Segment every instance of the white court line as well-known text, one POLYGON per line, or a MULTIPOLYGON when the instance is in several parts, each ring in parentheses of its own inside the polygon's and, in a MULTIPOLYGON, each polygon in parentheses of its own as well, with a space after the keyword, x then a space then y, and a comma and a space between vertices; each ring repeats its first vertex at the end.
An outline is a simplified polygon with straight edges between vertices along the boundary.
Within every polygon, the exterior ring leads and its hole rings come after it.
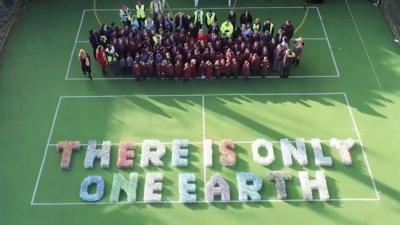
POLYGON ((337 73, 337 76, 340 77, 340 74, 336 61, 331 45, 329 38, 327 34, 323 20, 320 12, 319 8, 317 8, 317 12, 320 19, 323 30, 326 37, 326 38, 331 55, 334 65, 335 69, 337 73))
POLYGON ((45 150, 41 164, 37 178, 31 201, 31 206, 34 202, 38 186, 41 176, 44 166, 46 157, 47 155, 48 149, 52 136, 54 127, 59 110, 61 103, 62 97, 59 97, 55 113, 53 119, 50 131, 47 142, 45 150))
MULTIPOLYGON (((188 141, 189 145, 200 145, 204 143, 204 141, 188 141)), ((255 140, 251 141, 234 141, 235 144, 252 144, 255 140)), ((326 143, 324 144, 330 143, 330 140, 320 140, 320 143, 326 143)), ((172 142, 161 142, 162 144, 167 145, 171 145, 174 143, 172 142)), ((274 144, 280 144, 280 141, 271 141, 267 140, 271 143, 274 144)), ((52 143, 47 146, 52 147, 54 147, 58 145, 54 143, 53 143, 52 143)), ((121 144, 119 143, 111 143, 111 146, 118 146, 121 144)), ((218 141, 213 141, 213 144, 219 144, 222 142, 218 141)), ((311 140, 304 140, 304 143, 311 143, 311 140)), ((358 143, 360 143, 360 140, 354 139, 352 140, 358 143)), ((137 143, 135 143, 136 146, 141 145, 143 144, 140 142, 137 143)), ((295 143, 297 142, 293 140, 289 140, 290 143, 295 143)), ((81 142, 80 146, 88 146, 88 144, 82 144, 81 142)), ((100 141, 97 145, 97 146, 101 146, 102 145, 100 141)))
POLYGON ((357 135, 358 140, 360 140, 360 144, 362 149, 363 156, 371 181, 373 187, 376 195, 377 199, 380 199, 379 193, 376 187, 376 186, 369 164, 364 147, 362 142, 360 133, 357 126, 354 116, 351 109, 351 105, 350 104, 346 92, 344 95, 348 110, 350 114, 353 125, 354 128, 357 135))
MULTIPOLYGON (((293 75, 288 77, 288 79, 301 79, 320 78, 336 78, 339 76, 337 75, 293 75)), ((100 77, 96 78, 93 78, 93 80, 136 80, 136 78, 132 77, 100 77)), ((274 75, 272 76, 265 76, 267 77, 263 78, 260 76, 249 76, 249 79, 281 79, 281 77, 279 76, 274 75)), ((80 80, 78 81, 85 80, 90 80, 89 78, 79 77, 72 77, 65 79, 68 80, 80 80)), ((230 78, 222 78, 222 80, 234 80, 236 79, 230 78)), ((239 78, 235 80, 238 80, 243 79, 242 75, 237 77, 239 78)), ((199 77, 194 78, 197 80, 204 80, 199 77)), ((161 78, 161 80, 171 80, 167 79, 161 78)), ((213 81, 217 78, 213 77, 212 79, 213 81)), ((157 80, 155 79, 145 79, 148 80, 157 80)), ((174 78, 173 80, 178 80, 178 78, 174 78)), ((80 75, 71 75, 74 76, 82 76, 80 75)))
MULTIPOLYGON (((372 60, 367 50, 367 48, 358 26, 356 22, 355 18, 349 5, 347 0, 345 0, 349 13, 351 17, 357 33, 361 42, 363 49, 366 55, 370 66, 379 88, 380 88, 381 91, 384 91, 383 87, 381 83, 378 75, 372 62, 372 60)), ((368 165, 369 172, 371 176, 372 177, 372 174, 368 165)), ((372 182, 375 187, 374 179, 372 178, 372 182)), ((379 199, 379 192, 376 192, 376 193, 379 199)), ((387 101, 384 97, 384 101, 387 102, 387 101)), ((364 153, 365 154, 364 156, 366 159, 366 154, 364 153)), ((390 111, 388 112, 391 114, 392 114, 390 111)), ((396 128, 397 130, 397 125, 396 128)))
POLYGON ((65 79, 66 81, 68 78, 70 69, 73 58, 74 53, 79 36, 82 25, 86 11, 84 10, 83 10, 79 26, 76 36, 73 48, 72 49, 68 65, 66 74, 65 79))
POLYGON ((347 0, 345 0, 349 13, 352 19, 354 25, 356 29, 356 31, 359 37, 364 51, 366 55, 373 73, 374 76, 378 85, 382 92, 384 90, 376 71, 374 66, 373 65, 371 58, 368 52, 364 41, 362 37, 358 26, 356 22, 350 7, 347 0))
POLYGON ((324 37, 320 38, 303 38, 301 39, 306 40, 315 41, 313 40, 318 41, 326 41, 329 39, 327 37, 324 37))
POLYGON ((205 96, 203 97, 216 96, 320 96, 339 95, 343 95, 346 93, 342 92, 311 92, 307 93, 295 92, 288 93, 282 92, 280 93, 226 93, 204 94, 165 94, 167 95, 162 94, 158 94, 146 95, 141 94, 119 95, 103 95, 77 96, 79 95, 71 96, 62 96, 62 98, 105 98, 128 97, 198 97, 205 96))
MULTIPOLYGON (((202 132, 203 148, 204 150, 205 139, 206 141, 206 130, 205 113, 205 98, 203 94, 202 99, 202 132)), ((203 160, 203 162, 201 163, 203 167, 203 179, 204 185, 203 190, 206 190, 206 166, 204 164, 204 153, 202 154, 203 160)))
POLYGON ((75 43, 90 43, 90 42, 86 40, 84 41, 78 41, 75 43))
POLYGON ((150 204, 148 205, 155 204, 153 205, 160 204, 208 204, 212 205, 215 204, 238 203, 263 203, 267 202, 274 203, 297 202, 360 202, 375 201, 379 201, 379 199, 373 198, 340 198, 338 199, 328 199, 327 201, 323 201, 319 199, 306 200, 302 199, 289 199, 285 200, 271 199, 266 199, 255 201, 242 201, 238 200, 224 201, 217 201, 213 202, 203 201, 200 200, 195 202, 188 203, 184 203, 180 201, 176 201, 170 200, 172 201, 148 202, 141 201, 131 202, 127 202, 125 201, 113 203, 114 202, 92 202, 94 203, 88 202, 57 202, 49 203, 51 202, 43 203, 33 203, 32 206, 57 206, 80 205, 121 205, 150 204))
MULTIPOLYGON (((267 6, 263 7, 235 7, 235 9, 242 9, 240 10, 247 9, 304 9, 304 6, 272 6, 270 7, 267 6)), ((111 8, 104 8, 100 9, 84 9, 89 12, 92 11, 118 11, 121 9, 111 8)), ((204 7, 206 8, 200 7, 204 10, 210 10, 208 9, 217 10, 228 10, 232 8, 226 7, 212 7, 214 8, 204 7)), ((189 7, 187 8, 171 8, 169 9, 175 11, 184 10, 193 10, 193 11, 197 8, 189 7)), ((312 9, 316 9, 319 7, 306 7, 312 9)))

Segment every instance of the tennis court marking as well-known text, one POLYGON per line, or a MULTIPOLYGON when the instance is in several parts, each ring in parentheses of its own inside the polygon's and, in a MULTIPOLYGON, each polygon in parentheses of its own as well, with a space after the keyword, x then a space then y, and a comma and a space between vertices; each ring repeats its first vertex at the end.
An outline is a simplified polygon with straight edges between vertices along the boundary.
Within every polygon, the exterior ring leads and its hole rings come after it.
MULTIPOLYGON (((307 37, 303 38, 304 40, 315 41, 326 41, 330 52, 331 59, 335 68, 336 74, 326 75, 301 75, 289 76, 290 79, 305 78, 309 79, 314 78, 338 78, 341 76, 339 71, 329 38, 326 31, 322 16, 320 12, 319 7, 307 7, 316 10, 324 33, 324 37, 307 37)), ((86 12, 101 11, 119 11, 119 9, 83 9, 82 15, 73 47, 71 53, 65 77, 65 80, 75 80, 79 81, 84 80, 89 80, 89 78, 79 77, 71 77, 70 70, 77 43, 89 43, 88 40, 78 40, 86 13, 86 12)), ((281 6, 274 7, 236 7, 236 9, 304 9, 304 6, 293 6, 289 7, 281 6)), ((136 79, 133 77, 109 77, 111 78, 103 77, 98 78, 93 78, 93 80, 131 80, 136 79)), ((231 9, 228 7, 218 7, 214 8, 201 8, 205 10, 211 9, 216 10, 226 10, 231 9)), ((177 11, 182 10, 194 10, 197 8, 171 8, 171 10, 177 11)), ((271 79, 279 78, 279 76, 268 76, 265 78, 273 78, 271 79)), ((253 76, 252 79, 261 79, 261 76, 253 76)))
POLYGON ((354 25, 356 29, 357 34, 360 40, 365 54, 367 58, 374 76, 379 88, 382 90, 380 91, 384 91, 383 86, 382 86, 379 78, 374 66, 373 65, 372 60, 367 50, 366 45, 363 38, 362 39, 361 33, 359 29, 359 27, 356 21, 349 4, 347 0, 345 0, 346 5, 349 13, 352 19, 354 25))
MULTIPOLYGON (((120 202, 116 203, 106 202, 97 202, 93 203, 87 202, 35 202, 35 198, 42 174, 49 147, 56 145, 50 143, 53 133, 54 127, 59 111, 61 103, 63 99, 86 98, 112 98, 135 97, 148 97, 152 98, 163 97, 201 97, 202 101, 202 130, 203 142, 191 142, 194 143, 204 143, 206 131, 205 120, 205 97, 224 96, 323 96, 336 95, 343 96, 352 122, 353 128, 356 134, 357 138, 356 142, 360 143, 364 162, 366 166, 371 182, 375 194, 375 198, 341 198, 329 199, 328 202, 334 202, 347 201, 355 202, 378 201, 381 199, 380 198, 372 173, 364 147, 362 141, 360 133, 352 111, 351 106, 346 93, 342 92, 304 93, 292 93, 240 93, 218 94, 194 94, 160 95, 109 95, 87 96, 60 96, 56 108, 47 142, 33 192, 31 202, 31 206, 50 205, 54 206, 69 205, 92 205, 96 204, 100 205, 121 204, 140 204, 144 203, 149 204, 148 202, 138 201, 133 203, 129 202, 120 202)), ((265 199, 256 202, 307 202, 303 199, 289 199, 285 200, 265 199)), ((239 200, 233 200, 231 201, 219 201, 215 203, 247 203, 239 200)), ((154 204, 168 203, 173 204, 183 204, 179 201, 162 201, 154 204)), ((209 203, 208 201, 200 200, 193 203, 209 203)), ((206 178, 206 169, 203 169, 203 177, 206 178)), ((312 202, 320 202, 321 200, 317 199, 313 199, 312 202)), ((246 143, 249 141, 240 141, 239 143, 246 143)), ((327 142, 327 139, 322 141, 327 142)), ((115 146, 118 143, 114 143, 115 146)))

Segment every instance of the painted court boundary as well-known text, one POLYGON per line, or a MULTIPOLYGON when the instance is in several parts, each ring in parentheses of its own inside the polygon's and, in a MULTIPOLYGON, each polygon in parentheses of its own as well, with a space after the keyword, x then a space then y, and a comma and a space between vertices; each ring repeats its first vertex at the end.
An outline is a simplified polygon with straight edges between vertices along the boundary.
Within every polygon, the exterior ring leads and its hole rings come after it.
MULTIPOLYGON (((302 39, 313 41, 326 41, 330 52, 331 59, 333 63, 336 73, 335 75, 327 75, 323 74, 313 75, 297 75, 289 76, 290 79, 294 79, 329 78, 339 78, 340 74, 333 51, 331 45, 329 38, 326 31, 322 16, 320 12, 319 7, 307 7, 311 9, 315 9, 318 15, 325 37, 306 37, 302 39)), ((79 77, 71 77, 70 72, 72 62, 76 48, 77 43, 90 43, 86 40, 79 40, 79 37, 84 19, 87 12, 92 12, 96 11, 100 12, 109 11, 117 11, 120 9, 83 9, 80 21, 75 40, 71 53, 65 77, 65 80, 89 80, 89 78, 82 77, 80 74, 79 77)), ((304 6, 294 6, 290 7, 280 6, 282 7, 277 6, 275 7, 236 7, 236 9, 304 9, 304 6)), ((133 77, 109 77, 111 78, 103 77, 94 77, 93 80, 131 80, 136 79, 133 77)), ((205 10, 211 9, 218 10, 227 10, 231 8, 225 7, 217 7, 215 8, 202 8, 205 10)), ((195 8, 171 8, 171 10, 177 11, 182 10, 195 10, 195 8)), ((273 79, 280 78, 279 76, 268 76, 265 78, 273 79)), ((259 76, 252 76, 251 79, 263 79, 259 76)))
MULTIPOLYGON (((342 92, 333 92, 331 93, 241 93, 219 94, 199 94, 177 95, 112 95, 90 96, 61 96, 59 97, 55 112, 52 122, 49 135, 36 181, 30 205, 35 206, 41 206, 80 205, 90 205, 133 204, 140 204, 144 203, 149 204, 148 202, 138 201, 133 203, 127 202, 120 202, 116 203, 106 202, 97 202, 93 203, 83 202, 34 202, 47 156, 48 148, 55 145, 55 144, 50 143, 53 135, 54 127, 59 111, 63 99, 98 98, 113 98, 136 97, 149 97, 153 98, 162 97, 201 97, 202 111, 202 132, 203 142, 191 142, 200 144, 204 142, 206 136, 205 115, 205 97, 224 96, 331 96, 343 96, 352 122, 354 132, 355 132, 358 140, 356 140, 361 146, 363 160, 366 166, 371 182, 375 194, 375 198, 342 198, 330 199, 327 201, 334 202, 347 201, 354 202, 377 201, 381 200, 378 192, 361 138, 361 136, 352 111, 351 106, 346 93, 342 92)), ((253 202, 307 202, 303 199, 289 199, 285 200, 267 199, 257 201, 249 201, 253 202)), ((183 204, 179 201, 162 201, 160 202, 151 204, 160 204, 164 203, 173 204, 183 204)), ((241 202, 246 203, 250 203, 237 200, 225 201, 225 203, 237 203, 241 202)), ((206 169, 203 164, 203 177, 205 182, 206 173, 206 169)), ((193 203, 209 203, 208 201, 200 200, 193 203)), ((313 199, 312 202, 319 202, 319 199, 313 199)), ((249 141, 241 141, 237 143, 246 143, 249 141)), ((219 201, 218 203, 224 203, 224 201, 219 201)))

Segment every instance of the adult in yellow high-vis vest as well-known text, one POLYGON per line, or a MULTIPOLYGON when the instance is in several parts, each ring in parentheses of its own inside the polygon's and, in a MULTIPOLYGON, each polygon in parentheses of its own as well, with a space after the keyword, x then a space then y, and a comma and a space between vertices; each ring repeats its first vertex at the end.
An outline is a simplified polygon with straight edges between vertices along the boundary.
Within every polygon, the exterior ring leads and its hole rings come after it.
POLYGON ((273 37, 274 33, 274 25, 271 20, 272 19, 267 18, 263 25, 263 33, 268 30, 269 31, 269 35, 270 33, 273 37))
POLYGON ((139 23, 139 28, 143 28, 141 27, 145 24, 144 23, 146 16, 145 11, 145 7, 141 0, 138 0, 136 4, 136 16, 139 23))
POLYGON ((197 29, 201 29, 204 23, 204 13, 202 9, 196 9, 194 13, 194 23, 197 29))
POLYGON ((209 10, 206 14, 206 25, 209 31, 211 27, 214 22, 217 22, 217 18, 216 13, 211 10, 209 10))
POLYGON ((156 16, 157 18, 158 14, 163 14, 163 9, 164 7, 163 2, 162 4, 160 0, 151 0, 150 5, 150 9, 151 13, 153 13, 155 18, 156 16))
POLYGON ((259 18, 256 18, 254 23, 253 24, 252 28, 253 32, 260 32, 261 28, 261 26, 259 18))
POLYGON ((223 37, 226 37, 231 38, 233 34, 234 29, 232 23, 228 20, 225 21, 225 22, 221 24, 220 30, 223 37))

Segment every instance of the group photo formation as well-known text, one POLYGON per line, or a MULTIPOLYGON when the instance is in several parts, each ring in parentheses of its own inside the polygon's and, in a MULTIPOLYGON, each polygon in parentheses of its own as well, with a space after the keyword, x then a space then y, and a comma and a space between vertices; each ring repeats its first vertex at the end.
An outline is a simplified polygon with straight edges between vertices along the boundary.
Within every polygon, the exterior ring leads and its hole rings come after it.
POLYGON ((164 2, 158 0, 150 1, 150 5, 146 7, 141 0, 137 0, 132 10, 127 4, 123 4, 119 11, 120 23, 112 22, 103 25, 98 29, 89 30, 89 40, 92 47, 93 55, 89 49, 80 49, 79 57, 83 74, 92 80, 91 66, 101 66, 103 77, 122 76, 133 76, 136 80, 149 79, 178 79, 186 81, 197 78, 206 79, 236 78, 241 77, 246 80, 251 76, 264 78, 272 73, 277 74, 282 78, 288 78, 291 70, 299 65, 304 47, 304 40, 300 37, 294 38, 295 32, 295 26, 290 19, 275 22, 266 15, 262 18, 254 18, 250 10, 229 10, 228 15, 219 15, 211 9, 207 10, 198 7, 191 13, 184 13, 180 11, 174 14, 171 10, 167 9, 164 2))

